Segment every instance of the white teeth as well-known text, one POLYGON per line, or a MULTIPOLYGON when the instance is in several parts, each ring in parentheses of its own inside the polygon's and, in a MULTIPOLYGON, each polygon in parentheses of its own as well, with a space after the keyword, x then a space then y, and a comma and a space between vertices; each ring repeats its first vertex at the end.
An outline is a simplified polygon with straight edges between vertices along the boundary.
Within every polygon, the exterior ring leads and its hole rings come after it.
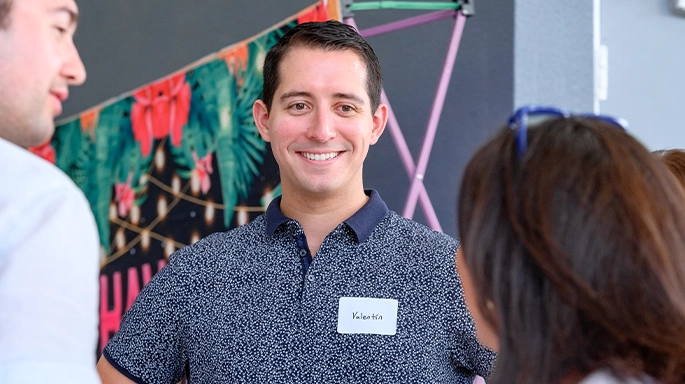
POLYGON ((303 156, 310 160, 316 161, 320 161, 329 160, 334 158, 338 156, 340 152, 334 152, 322 154, 314 154, 302 152, 303 156))

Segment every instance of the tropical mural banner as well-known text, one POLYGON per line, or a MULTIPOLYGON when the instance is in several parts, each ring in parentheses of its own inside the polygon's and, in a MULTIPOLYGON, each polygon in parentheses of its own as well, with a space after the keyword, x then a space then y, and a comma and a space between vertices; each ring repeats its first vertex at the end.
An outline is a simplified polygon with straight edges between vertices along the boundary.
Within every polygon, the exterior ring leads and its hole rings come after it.
POLYGON ((252 116, 252 105, 262 92, 262 67, 266 52, 285 33, 300 22, 340 19, 339 2, 322 0, 256 36, 232 45, 166 77, 90 109, 60 124, 51 140, 42 146, 30 150, 52 162, 70 176, 83 191, 90 204, 98 226, 101 246, 100 303, 100 325, 99 352, 118 329, 122 315, 130 306, 143 286, 166 264, 171 253, 214 232, 223 231, 246 223, 263 213, 269 202, 280 193, 278 168, 268 146, 259 135, 252 116))

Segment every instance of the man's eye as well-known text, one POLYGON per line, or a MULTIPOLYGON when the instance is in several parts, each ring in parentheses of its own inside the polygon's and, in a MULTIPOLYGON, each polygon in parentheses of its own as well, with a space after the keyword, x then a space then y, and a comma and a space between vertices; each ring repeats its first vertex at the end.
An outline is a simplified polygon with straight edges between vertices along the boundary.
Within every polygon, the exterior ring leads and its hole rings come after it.
POLYGON ((344 105, 342 106, 341 107, 341 111, 346 112, 350 112, 354 111, 354 108, 352 106, 348 105, 344 105))
POLYGON ((306 108, 305 104, 303 103, 297 103, 292 106, 292 107, 297 110, 302 110, 306 108))

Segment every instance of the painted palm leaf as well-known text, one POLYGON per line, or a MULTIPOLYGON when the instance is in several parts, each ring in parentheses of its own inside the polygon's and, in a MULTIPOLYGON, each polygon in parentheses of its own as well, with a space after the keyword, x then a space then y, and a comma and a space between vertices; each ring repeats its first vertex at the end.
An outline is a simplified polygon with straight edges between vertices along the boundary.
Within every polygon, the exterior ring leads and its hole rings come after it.
MULTIPOLYGON (((237 80, 229 70, 225 62, 217 59, 209 62, 189 72, 187 78, 192 88, 192 97, 188 125, 184 132, 184 145, 183 156, 178 159, 181 163, 193 164, 192 151, 196 152, 198 157, 203 157, 210 153, 216 153, 221 182, 221 188, 224 205, 224 225, 229 228, 235 206, 239 200, 247 196, 252 181, 258 173, 258 169, 263 160, 265 144, 259 137, 255 125, 245 121, 246 107, 248 103, 250 116, 252 102, 241 99, 245 96, 251 96, 246 92, 240 93, 237 80)), ((257 92, 262 91, 260 86, 257 92)))

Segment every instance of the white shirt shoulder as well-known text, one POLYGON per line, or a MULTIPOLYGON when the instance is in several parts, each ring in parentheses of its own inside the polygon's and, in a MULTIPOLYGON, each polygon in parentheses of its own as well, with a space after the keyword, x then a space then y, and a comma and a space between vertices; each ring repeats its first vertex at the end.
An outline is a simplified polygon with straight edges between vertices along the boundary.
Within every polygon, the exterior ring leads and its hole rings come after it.
POLYGON ((99 243, 97 230, 89 204, 80 189, 59 169, 22 148, 0 138, 0 266, 0 372, 0 382, 7 383, 44 382, 95 383, 99 382, 95 367, 95 350, 97 341, 98 307, 99 243))

